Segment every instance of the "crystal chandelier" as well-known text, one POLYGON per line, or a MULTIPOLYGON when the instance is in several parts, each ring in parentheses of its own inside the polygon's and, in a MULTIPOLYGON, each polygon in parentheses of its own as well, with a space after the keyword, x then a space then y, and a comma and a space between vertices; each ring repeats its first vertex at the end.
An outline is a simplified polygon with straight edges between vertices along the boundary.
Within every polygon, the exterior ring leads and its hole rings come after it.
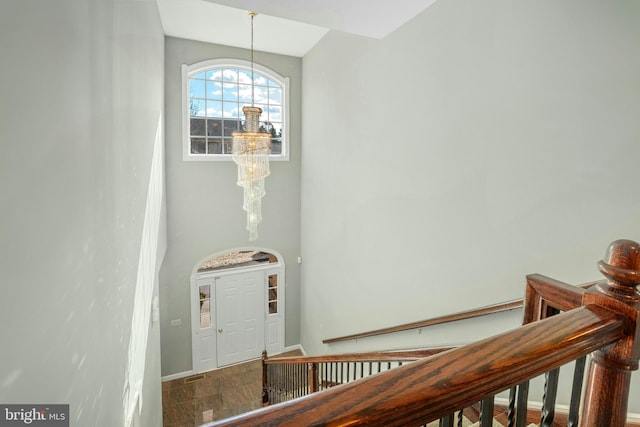
POLYGON ((245 118, 245 131, 233 132, 232 157, 238 167, 238 177, 237 184, 243 188, 244 197, 243 208, 247 213, 247 223, 246 227, 249 232, 249 241, 256 240, 258 236, 257 227, 262 220, 261 211, 261 199, 265 195, 264 178, 270 174, 269 157, 271 146, 271 134, 261 131, 259 126, 262 109, 254 106, 254 81, 253 58, 253 20, 256 12, 249 12, 251 19, 251 87, 252 91, 251 100, 251 106, 244 106, 243 111, 245 118))

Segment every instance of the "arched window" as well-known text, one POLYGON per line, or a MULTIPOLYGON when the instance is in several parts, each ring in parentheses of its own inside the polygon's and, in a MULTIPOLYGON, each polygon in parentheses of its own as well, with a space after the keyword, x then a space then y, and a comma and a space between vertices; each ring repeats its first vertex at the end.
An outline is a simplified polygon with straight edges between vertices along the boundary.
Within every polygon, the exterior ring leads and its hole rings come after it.
POLYGON ((243 105, 252 105, 252 97, 255 106, 262 108, 260 123, 261 130, 271 133, 272 137, 271 160, 288 160, 289 155, 288 142, 288 79, 266 68, 254 63, 253 88, 251 77, 251 62, 233 59, 218 59, 182 66, 183 94, 183 160, 231 160, 232 133, 244 129, 243 105))

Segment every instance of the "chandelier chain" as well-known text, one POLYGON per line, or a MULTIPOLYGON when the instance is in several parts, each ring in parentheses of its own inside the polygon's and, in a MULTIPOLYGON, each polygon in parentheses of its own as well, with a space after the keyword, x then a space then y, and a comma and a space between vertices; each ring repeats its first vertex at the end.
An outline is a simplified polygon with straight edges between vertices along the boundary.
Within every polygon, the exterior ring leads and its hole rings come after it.
POLYGON ((252 89, 251 98, 251 102, 252 108, 254 105, 254 93, 255 89, 254 80, 254 22, 255 12, 249 12, 251 19, 251 91, 252 89))
POLYGON ((249 232, 249 241, 256 240, 258 236, 257 227, 262 220, 261 209, 261 200, 266 193, 263 179, 270 174, 269 161, 269 156, 271 145, 271 134, 260 129, 260 115, 263 110, 259 107, 255 107, 254 37, 254 17, 257 13, 249 11, 251 27, 251 106, 245 105, 242 109, 245 116, 244 129, 233 133, 232 144, 232 156, 234 161, 238 166, 238 175, 237 184, 243 188, 243 208, 247 214, 246 228, 249 232))

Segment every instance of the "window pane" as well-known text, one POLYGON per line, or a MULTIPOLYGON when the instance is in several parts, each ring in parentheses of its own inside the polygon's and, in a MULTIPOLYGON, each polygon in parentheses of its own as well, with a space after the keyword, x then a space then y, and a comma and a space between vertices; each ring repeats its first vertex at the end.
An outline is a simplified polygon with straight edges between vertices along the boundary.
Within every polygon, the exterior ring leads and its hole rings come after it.
POLYGON ((267 86, 268 82, 267 84, 268 81, 265 77, 259 74, 255 73, 254 74, 254 84, 257 85, 267 86))
POLYGON ((208 149, 208 154, 222 154, 222 138, 209 138, 207 147, 208 149))
POLYGON ((272 104, 282 105, 282 90, 280 87, 274 88, 276 87, 269 87, 268 92, 269 90, 269 103, 272 104))
POLYGON ((232 154, 232 139, 230 138, 224 138, 224 154, 232 154))
POLYGON ((245 85, 241 84, 240 86, 239 84, 239 102, 242 104, 250 104, 251 102, 251 86, 249 85, 245 85))
POLYGON ((254 89, 254 101, 256 104, 261 103, 265 103, 265 105, 268 101, 268 88, 265 86, 255 86, 254 89))
POLYGON ((195 98, 205 98, 205 80, 202 80, 190 79, 189 84, 189 89, 190 97, 195 98))
POLYGON ((191 138, 191 153, 194 154, 205 154, 206 147, 204 138, 191 138))
POLYGON ((228 118, 239 118, 240 114, 240 108, 238 103, 233 102, 223 102, 223 117, 228 118))
POLYGON ((260 130, 268 133, 273 137, 277 136, 275 132, 275 130, 270 122, 266 121, 265 121, 261 123, 260 130))
POLYGON ((205 115, 205 100, 203 99, 190 99, 189 102, 189 111, 190 117, 204 117, 205 115))
POLYGON ((268 112, 267 117, 269 121, 274 122, 282 122, 282 107, 280 106, 269 105, 268 108, 268 112))
POLYGON ((237 82, 238 80, 238 70, 236 69, 224 69, 223 72, 223 79, 224 81, 237 82))
POLYGON ((224 120, 223 123, 223 132, 224 136, 231 136, 233 132, 235 132, 239 130, 239 120, 224 120))
POLYGON ((210 308, 210 299, 205 299, 200 301, 200 312, 203 313, 208 313, 211 311, 210 308))
POLYGON ((209 117, 222 117, 222 101, 217 101, 207 100, 206 105, 206 116, 209 117))
POLYGON ((206 88, 207 98, 219 100, 222 99, 223 92, 222 91, 222 83, 214 81, 207 81, 206 88))
POLYGON ((210 298, 211 285, 207 284, 208 285, 203 285, 199 286, 199 295, 200 301, 203 301, 210 298))
POLYGON ((247 70, 239 70, 238 77, 238 82, 242 84, 246 84, 250 85, 251 83, 251 72, 247 70))
POLYGON ((204 136, 205 134, 205 119, 195 118, 191 118, 190 121, 190 135, 193 136, 204 136))
POLYGON ((225 83, 223 87, 223 99, 226 101, 232 101, 237 102, 238 100, 238 85, 234 83, 225 83))
POLYGON ((282 123, 278 122, 270 122, 274 130, 274 137, 281 138, 282 136, 283 129, 282 128, 282 123))
POLYGON ((192 76, 189 78, 194 79, 200 79, 202 80, 206 78, 204 72, 192 76))
POLYGON ((268 80, 268 85, 271 87, 279 87, 282 86, 278 83, 271 80, 268 80))
POLYGON ((207 122, 207 135, 210 136, 222 136, 222 120, 218 119, 208 119, 207 122))
POLYGON ((277 155, 282 154, 282 140, 280 139, 272 139, 271 142, 271 149, 270 154, 277 155))
POLYGON ((206 80, 214 80, 221 81, 222 79, 222 72, 223 70, 219 68, 215 68, 206 72, 206 80))
POLYGON ((269 305, 269 314, 276 314, 278 313, 277 308, 277 302, 270 302, 269 305))

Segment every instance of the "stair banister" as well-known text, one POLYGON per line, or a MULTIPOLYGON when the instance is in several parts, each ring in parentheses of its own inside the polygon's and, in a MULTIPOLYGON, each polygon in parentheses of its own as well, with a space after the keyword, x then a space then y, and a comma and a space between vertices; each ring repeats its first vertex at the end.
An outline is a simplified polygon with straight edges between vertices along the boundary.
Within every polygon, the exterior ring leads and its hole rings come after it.
MULTIPOLYGON (((640 332, 639 328, 640 296, 636 288, 640 281, 640 244, 624 240, 612 243, 599 268, 609 281, 595 286, 582 294, 582 306, 571 309, 577 301, 575 293, 567 289, 560 289, 570 310, 510 331, 354 382, 322 391, 306 397, 263 408, 243 415, 212 423, 206 426, 245 426, 250 425, 273 426, 405 426, 418 425, 446 416, 458 410, 593 352, 579 425, 583 427, 624 427, 631 371, 637 369, 640 352, 640 332)), ((545 314, 546 302, 539 302, 526 304, 530 313, 545 314)))
POLYGON ((622 316, 595 306, 587 306, 534 323, 509 332, 449 351, 355 382, 316 393, 305 398, 270 406, 220 422, 208 424, 212 426, 245 426, 249 425, 276 426, 370 425, 391 426, 415 425, 444 416, 453 411, 471 404, 575 359, 624 336, 624 321, 622 316))

